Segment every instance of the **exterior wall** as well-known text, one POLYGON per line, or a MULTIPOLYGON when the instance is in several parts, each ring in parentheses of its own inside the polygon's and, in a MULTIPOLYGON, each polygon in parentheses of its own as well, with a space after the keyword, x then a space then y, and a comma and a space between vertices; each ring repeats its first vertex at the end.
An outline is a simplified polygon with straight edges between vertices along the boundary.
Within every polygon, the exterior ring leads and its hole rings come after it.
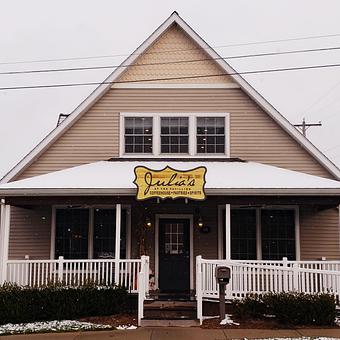
POLYGON ((197 76, 202 76, 198 79, 190 78, 184 79, 162 80, 157 81, 157 83, 228 83, 233 82, 231 77, 223 75, 225 72, 212 60, 208 60, 207 54, 190 38, 186 34, 178 25, 174 24, 151 46, 126 70, 118 80, 120 82, 125 82, 143 80, 171 78, 181 78, 197 76), (205 77, 208 75, 217 75, 212 77, 205 77), (189 60, 191 62, 184 62, 189 60))
POLYGON ((9 259, 24 259, 25 255, 29 255, 31 259, 50 259, 51 216, 51 207, 35 207, 31 209, 27 209, 11 206, 11 213, 10 239, 9 244, 9 259))
POLYGON ((16 179, 21 179, 91 162, 119 156, 119 112, 230 112, 230 144, 231 156, 259 162, 316 175, 331 178, 329 173, 250 99, 239 89, 117 89, 112 89, 42 155, 16 179))
POLYGON ((325 256, 329 260, 335 259, 340 260, 340 245, 339 210, 334 208, 333 209, 321 210, 316 207, 304 207, 300 209, 300 227, 301 249, 301 259, 304 260, 320 259, 325 256))

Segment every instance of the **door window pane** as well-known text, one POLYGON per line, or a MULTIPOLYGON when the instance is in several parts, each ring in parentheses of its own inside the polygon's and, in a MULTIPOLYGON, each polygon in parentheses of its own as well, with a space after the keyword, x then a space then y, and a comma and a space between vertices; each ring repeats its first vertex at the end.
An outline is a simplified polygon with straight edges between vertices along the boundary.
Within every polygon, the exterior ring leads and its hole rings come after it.
POLYGON ((295 210, 276 210, 268 209, 261 211, 262 239, 262 258, 265 260, 282 260, 283 257, 287 257, 290 260, 295 260, 296 256, 295 249, 295 210))
MULTIPOLYGON (((104 209, 94 209, 94 241, 93 239, 94 258, 115 258, 115 251, 116 221, 116 213, 115 209, 110 209, 106 208, 104 209)), ((121 245, 120 258, 126 258, 126 210, 123 209, 121 217, 121 245)))
POLYGON ((56 209, 56 230, 55 253, 56 258, 63 255, 65 259, 84 259, 88 258, 88 237, 89 215, 89 209, 56 209))
POLYGON ((176 255, 183 254, 183 223, 167 223, 165 226, 165 254, 172 255, 176 255))
POLYGON ((152 153, 152 141, 153 137, 152 132, 152 117, 125 117, 125 153, 152 153))
POLYGON ((197 153, 207 153, 211 154, 225 153, 225 117, 197 117, 197 153))
POLYGON ((161 117, 161 153, 188 153, 189 136, 188 127, 188 117, 161 117))

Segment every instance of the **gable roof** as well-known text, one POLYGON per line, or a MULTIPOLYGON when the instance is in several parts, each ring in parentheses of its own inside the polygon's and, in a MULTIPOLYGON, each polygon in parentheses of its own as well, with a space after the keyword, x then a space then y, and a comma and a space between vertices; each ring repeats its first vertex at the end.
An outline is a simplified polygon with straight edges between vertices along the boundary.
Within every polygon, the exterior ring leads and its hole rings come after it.
MULTIPOLYGON (((201 48, 228 74, 232 77, 235 83, 247 94, 281 127, 336 178, 340 180, 340 169, 333 163, 305 137, 260 94, 223 59, 179 16, 177 12, 173 12, 168 19, 163 22, 128 58, 123 61, 121 65, 128 66, 134 63, 139 56, 144 52, 170 27, 174 24, 179 25, 193 40, 201 48)), ((84 113, 107 92, 109 91, 112 85, 122 74, 127 67, 117 67, 81 104, 71 113, 69 117, 53 130, 30 152, 12 169, 3 177, 0 183, 6 183, 21 173, 31 164, 52 144, 68 129, 79 120, 84 113)))

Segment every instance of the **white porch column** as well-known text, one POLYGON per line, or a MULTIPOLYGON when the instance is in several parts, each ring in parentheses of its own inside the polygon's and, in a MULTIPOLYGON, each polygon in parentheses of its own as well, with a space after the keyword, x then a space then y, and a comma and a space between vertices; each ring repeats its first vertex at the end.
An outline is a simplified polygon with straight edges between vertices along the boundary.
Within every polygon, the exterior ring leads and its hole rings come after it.
POLYGON ((230 204, 226 204, 225 207, 225 258, 226 260, 230 260, 231 258, 231 221, 230 208, 230 204))
POLYGON ((116 236, 115 243, 115 283, 119 285, 119 272, 120 268, 119 264, 120 254, 120 249, 121 241, 120 243, 121 235, 121 204, 116 204, 116 227, 115 229, 116 233, 115 238, 116 236))
POLYGON ((8 257, 9 241, 10 219, 10 205, 6 205, 4 201, 2 201, 1 204, 1 210, 0 233, 0 284, 2 284, 6 281, 7 277, 7 265, 8 257))

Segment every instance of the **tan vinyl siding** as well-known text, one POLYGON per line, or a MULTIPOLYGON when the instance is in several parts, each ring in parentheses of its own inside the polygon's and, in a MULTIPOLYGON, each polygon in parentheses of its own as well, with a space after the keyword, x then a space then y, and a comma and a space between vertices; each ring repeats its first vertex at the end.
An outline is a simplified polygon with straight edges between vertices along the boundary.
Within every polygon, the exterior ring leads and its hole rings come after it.
POLYGON ((224 75, 225 73, 214 61, 210 59, 203 49, 198 46, 179 26, 175 24, 162 34, 155 43, 146 50, 122 75, 118 80, 120 82, 127 82, 131 81, 135 82, 141 80, 180 78, 169 80, 159 80, 154 82, 161 83, 228 83, 233 82, 232 77, 224 75), (190 78, 195 76, 200 78, 190 78), (215 76, 207 77, 214 74, 215 76), (185 79, 182 78, 189 77, 185 79))
POLYGON ((337 209, 320 210, 319 207, 306 207, 300 209, 300 227, 301 249, 301 259, 306 260, 313 260, 325 257, 330 260, 335 259, 340 259, 340 251, 339 240, 340 236, 339 231, 339 213, 337 209))
POLYGON ((9 259, 24 259, 27 254, 32 259, 49 259, 50 257, 51 218, 51 207, 35 207, 32 209, 26 209, 12 206, 11 211, 11 221, 9 247, 9 259))
POLYGON ((112 89, 103 97, 77 122, 62 136, 19 177, 20 179, 46 173, 65 168, 118 156, 119 152, 119 112, 205 112, 213 114, 213 112, 230 112, 230 130, 231 156, 263 163, 325 177, 332 177, 327 171, 294 140, 284 131, 246 95, 239 89, 112 89))

